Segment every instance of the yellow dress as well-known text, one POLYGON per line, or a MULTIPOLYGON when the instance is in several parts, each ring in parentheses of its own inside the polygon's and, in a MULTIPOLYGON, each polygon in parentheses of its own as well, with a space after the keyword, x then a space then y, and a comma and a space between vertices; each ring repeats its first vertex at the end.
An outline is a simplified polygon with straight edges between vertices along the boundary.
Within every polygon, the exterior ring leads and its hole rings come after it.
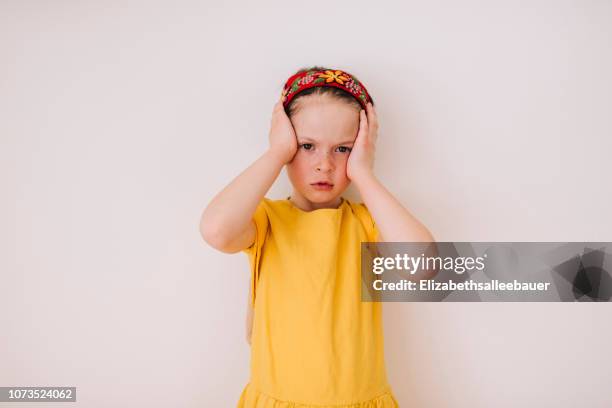
POLYGON ((339 208, 319 209, 307 212, 300 209, 288 200, 271 200, 264 197, 258 206, 254 215, 257 231, 254 244, 243 251, 248 255, 251 268, 251 301, 254 309, 251 345, 250 378, 239 399, 238 408, 395 408, 399 406, 387 381, 385 362, 381 302, 361 302, 360 243, 368 241, 377 241, 378 229, 364 204, 351 202, 343 198, 339 208))

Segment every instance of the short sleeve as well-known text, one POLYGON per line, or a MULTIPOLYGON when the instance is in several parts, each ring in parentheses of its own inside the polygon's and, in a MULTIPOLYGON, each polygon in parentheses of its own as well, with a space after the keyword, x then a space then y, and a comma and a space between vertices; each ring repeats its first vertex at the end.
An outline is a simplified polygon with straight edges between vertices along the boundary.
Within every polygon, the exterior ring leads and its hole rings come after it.
POLYGON ((373 222, 373 238, 374 236, 373 242, 379 242, 380 240, 380 233, 376 224, 375 221, 371 221, 373 222))
POLYGON ((260 268, 261 258, 263 251, 263 247, 267 234, 269 226, 269 222, 265 207, 265 199, 259 203, 253 216, 253 221, 255 222, 256 232, 255 240, 251 246, 242 250, 244 252, 248 255, 250 267, 250 287, 251 295, 250 299, 252 308, 255 304, 256 288, 260 273, 260 268))
POLYGON ((380 237, 380 233, 374 220, 370 213, 365 204, 361 203, 355 206, 356 214, 360 220, 366 231, 369 242, 378 242, 380 237))

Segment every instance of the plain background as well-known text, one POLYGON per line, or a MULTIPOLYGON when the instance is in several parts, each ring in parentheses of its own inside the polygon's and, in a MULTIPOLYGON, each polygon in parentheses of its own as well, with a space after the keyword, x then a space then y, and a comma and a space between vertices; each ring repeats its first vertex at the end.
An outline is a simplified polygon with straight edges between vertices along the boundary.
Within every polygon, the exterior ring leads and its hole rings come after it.
MULTIPOLYGON (((216 193, 266 150, 270 114, 286 78, 299 68, 317 64, 348 70, 362 80, 376 101, 381 124, 376 163, 377 177, 442 241, 612 241, 611 189, 612 3, 608 1, 433 1, 392 3, 328 1, 224 4, 201 1, 74 1, 0 1, 0 180, 2 191, 0 206, 0 386, 77 386, 78 407, 234 407, 248 379, 249 352, 244 326, 248 286, 248 263, 245 254, 226 255, 209 248, 198 234, 199 214, 216 193)), ((402 407, 612 407, 610 303, 454 303, 436 304, 386 303, 384 307, 386 354, 390 382, 402 407)), ((283 199, 291 188, 284 172, 267 196, 283 199)))

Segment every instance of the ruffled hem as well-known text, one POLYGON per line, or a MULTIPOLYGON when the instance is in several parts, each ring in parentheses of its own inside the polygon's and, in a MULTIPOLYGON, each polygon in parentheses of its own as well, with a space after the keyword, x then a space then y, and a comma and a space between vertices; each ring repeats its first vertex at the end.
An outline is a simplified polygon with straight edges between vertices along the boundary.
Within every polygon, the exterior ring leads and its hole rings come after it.
POLYGON ((257 390, 249 383, 244 388, 240 397, 237 408, 400 408, 391 390, 375 398, 365 401, 353 403, 336 405, 318 405, 304 404, 299 402, 283 401, 276 399, 257 390))

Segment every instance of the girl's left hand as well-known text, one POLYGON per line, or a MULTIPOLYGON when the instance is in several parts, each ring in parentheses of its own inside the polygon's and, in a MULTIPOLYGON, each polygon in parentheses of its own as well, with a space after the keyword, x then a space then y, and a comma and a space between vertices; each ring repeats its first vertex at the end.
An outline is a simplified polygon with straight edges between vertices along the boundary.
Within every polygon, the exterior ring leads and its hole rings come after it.
POLYGON ((375 151, 375 147, 378 135, 378 119, 375 109, 370 102, 367 105, 367 115, 363 108, 360 112, 360 122, 358 134, 348 158, 347 165, 347 177, 354 182, 372 174, 373 170, 375 151))

